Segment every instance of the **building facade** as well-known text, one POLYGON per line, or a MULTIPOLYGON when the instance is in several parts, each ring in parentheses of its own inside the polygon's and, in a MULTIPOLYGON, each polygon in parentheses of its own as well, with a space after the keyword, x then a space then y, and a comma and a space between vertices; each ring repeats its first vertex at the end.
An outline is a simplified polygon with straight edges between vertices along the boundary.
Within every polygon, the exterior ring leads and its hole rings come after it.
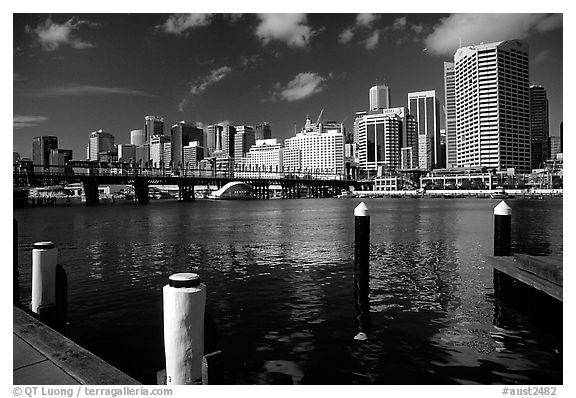
POLYGON ((168 167, 169 163, 171 159, 166 159, 166 152, 165 147, 167 143, 170 143, 170 138, 163 135, 153 135, 150 139, 150 163, 151 167, 156 168, 161 168, 168 167))
POLYGON ((358 130, 354 133, 358 138, 358 149, 359 167, 363 170, 367 171, 386 170, 394 170, 400 168, 400 153, 401 143, 406 140, 405 127, 405 107, 398 107, 396 108, 380 109, 376 111, 362 112, 356 112, 355 128, 358 130))
POLYGON ((456 167, 457 163, 456 148, 456 105, 455 82, 455 70, 454 63, 450 62, 444 62, 444 79, 445 101, 444 105, 446 138, 445 140, 446 150, 446 167, 451 168, 456 167))
POLYGON ((105 132, 101 129, 91 133, 89 138, 88 149, 88 160, 93 161, 98 161, 100 154, 105 153, 111 154, 115 153, 114 138, 112 134, 105 132))
POLYGON ((416 118, 418 129, 418 162, 420 170, 431 170, 438 167, 438 163, 440 148, 440 115, 439 102, 435 90, 408 93, 408 113, 412 115, 416 118))
POLYGON ((142 145, 146 142, 146 138, 144 130, 139 129, 137 130, 132 130, 130 133, 130 144, 135 145, 142 145))
POLYGON ((456 98, 457 167, 484 167, 500 170, 514 169, 516 173, 526 173, 530 171, 530 123, 528 45, 520 40, 510 40, 493 43, 462 47, 457 50, 454 57, 456 98))
POLYGON ((136 162, 136 151, 137 145, 129 144, 118 144, 117 147, 117 151, 118 161, 123 162, 136 162))
POLYGON ((32 147, 32 158, 34 167, 34 171, 43 172, 50 164, 50 155, 51 151, 58 148, 58 138, 55 136, 41 136, 33 138, 32 147))
POLYGON ((271 139, 272 137, 270 124, 267 122, 263 122, 258 124, 255 126, 255 140, 260 140, 271 139))
POLYGON ((275 139, 267 139, 263 140, 257 140, 255 145, 252 146, 248 152, 246 158, 248 170, 269 173, 264 175, 260 174, 261 177, 271 177, 276 175, 283 170, 283 146, 275 139))
POLYGON ((202 146, 204 135, 203 130, 184 121, 180 121, 171 127, 170 147, 172 152, 170 157, 173 163, 173 168, 178 169, 184 164, 183 148, 191 142, 196 141, 202 146))
POLYGON ((235 139, 236 127, 229 125, 224 126, 222 133, 222 140, 221 149, 224 155, 233 158, 235 155, 235 139))
POLYGON ((380 109, 385 109, 390 108, 390 91, 388 86, 381 84, 383 85, 375 85, 369 89, 369 110, 372 111, 380 109))
POLYGON ((64 149, 52 149, 50 152, 50 169, 52 173, 67 173, 71 172, 72 168, 70 167, 66 167, 66 163, 72 159, 72 150, 64 149))
POLYGON ((244 158, 252 146, 256 144, 255 137, 255 132, 252 126, 241 125, 235 126, 236 132, 235 131, 234 151, 234 158, 239 159, 244 158))
POLYGON ((204 149, 201 145, 199 141, 192 141, 187 145, 183 147, 183 167, 187 169, 193 169, 197 168, 199 162, 204 159, 204 149))
POLYGON ((531 169, 541 169, 549 156, 548 142, 549 134, 549 106, 546 89, 542 86, 538 85, 530 85, 530 130, 531 152, 531 169))
POLYGON ((152 136, 157 135, 164 135, 164 119, 161 117, 149 115, 150 116, 145 116, 144 130, 144 134, 145 142, 150 142, 152 136))

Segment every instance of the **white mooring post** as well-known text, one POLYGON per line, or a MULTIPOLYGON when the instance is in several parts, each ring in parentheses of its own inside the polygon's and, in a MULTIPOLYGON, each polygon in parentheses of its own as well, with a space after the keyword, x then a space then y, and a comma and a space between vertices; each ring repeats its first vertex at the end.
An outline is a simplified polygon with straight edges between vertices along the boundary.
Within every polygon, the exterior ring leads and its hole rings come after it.
POLYGON ((353 339, 362 341, 367 340, 368 337, 366 333, 370 327, 369 298, 369 267, 370 245, 370 218, 367 206, 362 202, 354 209, 355 223, 355 241, 354 264, 354 275, 358 332, 353 339))
POLYGON ((53 242, 38 242, 33 244, 32 259, 32 284, 31 311, 40 315, 40 309, 56 305, 56 277, 57 255, 57 250, 53 242))
POLYGON ((200 282, 199 275, 192 273, 177 273, 169 277, 169 283, 163 287, 163 297, 164 339, 166 362, 166 385, 189 385, 202 378, 202 363, 204 343, 204 319, 206 296, 206 286, 200 282))
POLYGON ((512 209, 507 205, 505 201, 501 201, 494 209, 494 256, 511 256, 511 221, 512 209))

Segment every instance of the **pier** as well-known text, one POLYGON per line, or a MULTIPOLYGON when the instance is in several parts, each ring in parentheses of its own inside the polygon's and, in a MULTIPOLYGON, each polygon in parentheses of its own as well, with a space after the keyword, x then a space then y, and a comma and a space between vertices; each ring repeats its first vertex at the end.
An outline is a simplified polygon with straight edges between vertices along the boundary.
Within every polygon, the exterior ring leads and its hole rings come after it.
POLYGON ((23 310, 14 306, 13 311, 13 384, 18 385, 135 385, 140 383, 93 354, 44 324, 23 310))

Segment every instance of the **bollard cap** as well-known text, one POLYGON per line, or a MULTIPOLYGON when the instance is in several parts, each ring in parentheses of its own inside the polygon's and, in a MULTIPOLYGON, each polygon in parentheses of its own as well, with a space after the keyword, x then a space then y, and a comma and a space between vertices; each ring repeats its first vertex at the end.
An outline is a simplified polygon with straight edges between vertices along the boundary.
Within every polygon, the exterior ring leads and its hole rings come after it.
POLYGON ((201 282, 198 274, 192 273, 178 273, 170 276, 169 279, 169 286, 176 288, 187 288, 199 286, 201 282))
POLYGON ((55 244, 53 242, 49 241, 45 241, 43 242, 38 242, 34 243, 33 248, 34 249, 44 250, 51 249, 55 248, 55 244))
POLYGON ((361 202, 354 210, 354 216, 368 216, 368 209, 364 202, 361 202))
POLYGON ((505 201, 501 201, 494 209, 494 215, 503 215, 507 216, 512 214, 512 209, 507 205, 505 201))

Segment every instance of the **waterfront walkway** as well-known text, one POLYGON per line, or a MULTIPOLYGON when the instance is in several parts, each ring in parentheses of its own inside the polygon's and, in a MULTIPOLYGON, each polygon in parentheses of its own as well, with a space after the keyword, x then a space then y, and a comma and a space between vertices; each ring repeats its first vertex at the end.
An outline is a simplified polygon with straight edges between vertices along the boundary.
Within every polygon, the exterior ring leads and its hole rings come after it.
POLYGON ((24 311, 14 306, 13 311, 13 385, 77 385, 81 384, 94 385, 130 385, 141 384, 70 340, 39 321, 24 311))

